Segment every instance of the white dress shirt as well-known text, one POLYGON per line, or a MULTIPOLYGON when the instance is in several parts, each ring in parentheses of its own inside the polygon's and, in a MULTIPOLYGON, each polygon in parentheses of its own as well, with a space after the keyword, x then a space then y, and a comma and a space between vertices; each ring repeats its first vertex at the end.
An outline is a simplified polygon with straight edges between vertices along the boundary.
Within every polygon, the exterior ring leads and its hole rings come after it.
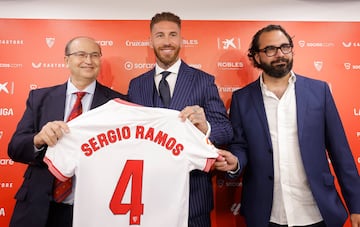
POLYGON ((300 152, 298 137, 295 85, 296 79, 295 75, 292 71, 288 86, 280 100, 274 93, 267 89, 267 85, 263 83, 263 79, 261 76, 260 80, 264 103, 270 132, 273 148, 274 176, 274 182, 273 203, 270 221, 282 225, 295 226, 310 225, 322 221, 322 217, 309 187, 300 152))
MULTIPOLYGON (((80 91, 71 83, 70 78, 67 83, 66 100, 65 106, 64 121, 66 122, 74 105, 76 101, 77 97, 75 93, 80 91)), ((81 101, 82 103, 82 111, 85 112, 89 110, 90 110, 91 105, 93 98, 96 85, 96 81, 94 81, 87 87, 83 90, 80 92, 87 92, 87 94, 83 97, 81 101)), ((69 204, 73 204, 74 198, 75 186, 76 182, 76 178, 75 175, 72 179, 73 183, 72 184, 72 191, 70 195, 62 201, 62 203, 69 204)))

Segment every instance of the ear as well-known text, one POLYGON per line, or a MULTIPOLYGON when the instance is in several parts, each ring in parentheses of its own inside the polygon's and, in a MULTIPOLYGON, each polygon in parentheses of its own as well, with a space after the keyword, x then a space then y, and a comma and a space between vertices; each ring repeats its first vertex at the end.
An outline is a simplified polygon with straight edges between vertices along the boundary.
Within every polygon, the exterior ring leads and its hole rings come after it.
POLYGON ((149 47, 153 49, 154 48, 153 45, 151 35, 149 38, 149 47))
POLYGON ((66 68, 69 68, 69 56, 65 56, 64 59, 64 63, 66 68))
POLYGON ((254 58, 253 58, 256 64, 261 64, 259 63, 260 61, 260 57, 258 53, 255 53, 254 56, 254 58))

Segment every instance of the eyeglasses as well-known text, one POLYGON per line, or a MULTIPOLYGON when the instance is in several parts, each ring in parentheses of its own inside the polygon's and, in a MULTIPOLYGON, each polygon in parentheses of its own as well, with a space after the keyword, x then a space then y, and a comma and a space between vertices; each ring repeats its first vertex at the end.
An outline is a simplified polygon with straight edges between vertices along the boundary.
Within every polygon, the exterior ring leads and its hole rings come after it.
POLYGON ((96 60, 101 59, 99 58, 103 55, 101 53, 97 52, 88 53, 83 51, 79 51, 77 52, 71 53, 66 55, 66 56, 70 56, 72 55, 80 59, 87 59, 89 55, 91 59, 95 59, 96 60))
POLYGON ((283 54, 288 54, 293 51, 292 50, 293 46, 289 44, 282 44, 282 45, 278 47, 272 46, 268 46, 262 49, 257 50, 260 52, 264 52, 267 57, 271 57, 276 55, 278 50, 280 49, 283 54))

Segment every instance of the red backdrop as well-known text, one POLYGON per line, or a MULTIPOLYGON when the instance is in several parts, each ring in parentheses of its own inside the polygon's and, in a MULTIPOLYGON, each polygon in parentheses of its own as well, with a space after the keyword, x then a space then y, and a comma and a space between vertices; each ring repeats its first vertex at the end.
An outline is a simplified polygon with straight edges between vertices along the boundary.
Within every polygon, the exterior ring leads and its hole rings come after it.
MULTIPOLYGON (((0 226, 8 226, 15 202, 13 198, 22 181, 25 165, 14 163, 7 155, 7 145, 24 110, 26 100, 29 90, 65 82, 69 75, 63 63, 64 47, 67 41, 74 36, 87 35, 95 38, 103 48, 103 66, 99 81, 123 93, 127 93, 128 82, 132 78, 154 67, 154 54, 148 43, 149 29, 149 21, 139 20, 48 20, 16 19, 0 19, 0 100, 0 226)), ((327 81, 331 86, 358 168, 360 164, 360 106, 356 89, 360 82, 360 22, 295 22, 273 21, 183 21, 183 47, 181 53, 182 58, 191 65, 206 71, 214 75, 221 97, 228 108, 232 92, 257 78, 258 72, 249 64, 246 54, 252 35, 260 28, 270 23, 282 24, 293 37, 295 46, 294 72, 327 81)), ((215 208, 212 214, 213 226, 246 226, 239 214, 241 186, 241 180, 227 180, 222 173, 214 173, 213 181, 215 202, 215 208)), ((346 226, 350 226, 348 221, 346 226)))

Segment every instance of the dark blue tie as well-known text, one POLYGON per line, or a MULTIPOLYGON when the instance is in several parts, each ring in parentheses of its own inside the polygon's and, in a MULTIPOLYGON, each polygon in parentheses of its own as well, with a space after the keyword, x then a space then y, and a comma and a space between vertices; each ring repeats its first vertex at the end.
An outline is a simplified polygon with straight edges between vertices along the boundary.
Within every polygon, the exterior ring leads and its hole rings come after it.
POLYGON ((166 77, 172 72, 166 71, 164 71, 160 74, 162 74, 162 78, 159 84, 159 91, 161 99, 165 107, 168 108, 170 103, 171 98, 169 85, 167 81, 166 82, 166 77))

